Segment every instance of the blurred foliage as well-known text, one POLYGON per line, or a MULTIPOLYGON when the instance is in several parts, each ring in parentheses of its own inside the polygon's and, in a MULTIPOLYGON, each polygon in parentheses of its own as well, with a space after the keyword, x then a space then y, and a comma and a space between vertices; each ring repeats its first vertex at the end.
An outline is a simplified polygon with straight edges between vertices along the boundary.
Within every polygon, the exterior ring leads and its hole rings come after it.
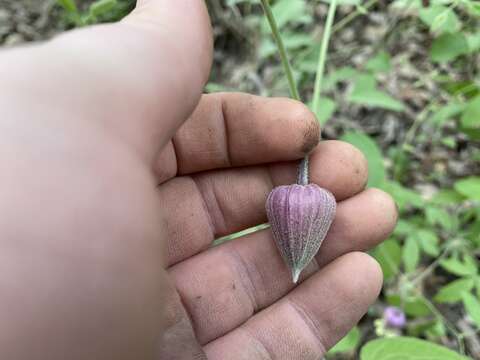
MULTIPOLYGON (((371 252, 383 268, 385 283, 380 301, 372 308, 367 317, 330 351, 327 357, 338 358, 384 359, 389 356, 401 359, 463 359, 462 355, 480 356, 468 344, 469 338, 476 338, 480 329, 480 176, 465 170, 463 175, 449 174, 448 157, 469 160, 475 170, 480 162, 480 80, 479 76, 480 28, 480 2, 471 0, 411 0, 379 1, 343 0, 338 3, 344 10, 335 20, 332 42, 353 27, 349 42, 353 50, 337 49, 334 57, 329 60, 317 116, 327 133, 355 145, 369 160, 369 186, 379 187, 391 194, 397 202, 400 214, 398 225, 391 237, 371 252), (386 29, 374 44, 356 43, 355 36, 362 29, 362 19, 373 12, 388 12, 386 29), (381 309, 388 305, 400 307, 408 316, 407 328, 397 331, 383 331, 381 309), (393 134, 393 140, 386 141, 376 131, 384 124, 376 120, 374 132, 369 130, 369 117, 375 114, 393 117, 402 131, 393 134), (390 80, 396 78, 402 67, 415 71, 415 76, 407 75, 409 86, 414 95, 407 97, 390 80), (398 50, 393 44, 403 33, 412 34, 411 41, 398 50), (446 155, 442 161, 421 162, 426 151, 433 156, 438 152, 446 155), (368 45, 370 52, 364 61, 353 61, 352 56, 368 45), (339 120, 351 113, 363 115, 338 124, 339 120), (416 93, 429 95, 419 103, 416 93), (412 44, 419 44, 413 55, 409 54, 412 44), (372 328, 379 339, 367 342, 372 336, 372 328), (456 350, 460 355, 437 344, 442 344, 456 350)), ((288 87, 279 60, 277 50, 258 0, 208 0, 208 4, 214 21, 214 32, 217 38, 216 65, 206 91, 248 90, 264 95, 287 95, 288 87), (226 59, 230 59, 232 64, 229 69, 226 59)), ((271 3, 294 69, 294 73, 302 98, 310 105, 322 28, 328 1, 276 0, 271 3)), ((66 20, 76 26, 119 19, 132 8, 134 2, 126 0, 100 0, 80 8, 73 0, 57 0, 65 10, 66 20)))
POLYGON ((57 2, 65 11, 65 19, 68 24, 78 27, 103 22, 110 22, 119 20, 134 8, 135 4, 135 0, 98 0, 91 2, 88 6, 84 7, 78 5, 76 0, 57 0, 57 2))

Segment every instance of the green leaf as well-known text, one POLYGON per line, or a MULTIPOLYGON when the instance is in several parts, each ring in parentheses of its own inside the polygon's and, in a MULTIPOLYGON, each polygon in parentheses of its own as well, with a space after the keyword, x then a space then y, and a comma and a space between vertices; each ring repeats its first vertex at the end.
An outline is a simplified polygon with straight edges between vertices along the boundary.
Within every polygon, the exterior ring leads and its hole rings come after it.
POLYGON ((364 154, 368 161, 368 170, 369 174, 368 185, 370 187, 379 187, 385 182, 385 169, 383 161, 383 157, 380 149, 373 139, 367 135, 356 132, 347 132, 340 139, 351 144, 358 148, 364 154))
POLYGON ((461 261, 455 257, 451 257, 441 261, 440 264, 445 270, 455 275, 459 276, 463 276, 476 275, 477 271, 476 266, 471 264, 467 261, 461 261))
POLYGON ((449 120, 452 119, 461 113, 465 109, 466 105, 462 103, 450 103, 440 108, 434 113, 430 119, 430 121, 436 125, 442 125, 449 120))
MULTIPOLYGON (((337 0, 337 5, 360 5, 362 1, 362 0, 337 0)), ((331 0, 321 0, 322 2, 330 4, 331 2, 331 0)))
POLYGON ((74 13, 78 13, 78 9, 74 0, 57 0, 57 3, 63 7, 67 12, 74 13))
POLYGON ((465 37, 462 33, 452 33, 454 34, 445 33, 433 41, 431 49, 430 54, 433 61, 440 63, 445 63, 453 60, 459 56, 463 54, 468 53, 469 49, 467 41, 465 37))
POLYGON ((405 313, 409 316, 416 317, 431 315, 431 311, 424 299, 421 297, 408 297, 403 299, 397 294, 391 294, 386 297, 388 303, 392 305, 403 309, 405 313))
POLYGON ((423 251, 429 255, 433 257, 438 256, 440 252, 438 244, 439 242, 439 238, 433 231, 425 229, 420 229, 415 235, 418 240, 423 251))
POLYGON ((425 213, 428 223, 433 226, 438 225, 447 230, 453 230, 457 224, 457 219, 453 217, 444 209, 434 206, 429 205, 425 209, 425 213))
MULTIPOLYGON (((293 50, 309 46, 313 41, 312 36, 308 34, 287 32, 282 37, 285 47, 289 50, 293 50)), ((277 47, 272 38, 268 37, 263 37, 258 50, 259 57, 263 59, 273 55, 277 53, 277 47)))
POLYGON ((475 284, 476 292, 477 297, 480 297, 480 277, 476 276, 474 282, 475 280, 475 284))
POLYGON ((465 1, 465 3, 469 12, 472 16, 480 17, 480 3, 479 3, 476 1, 465 1))
POLYGON ((416 268, 420 259, 420 252, 418 244, 414 236, 411 236, 407 238, 405 243, 403 247, 403 251, 402 256, 405 269, 407 273, 413 272, 416 268))
POLYGON ((432 197, 431 202, 435 204, 442 205, 447 205, 458 204, 464 201, 464 197, 461 195, 456 191, 452 189, 443 189, 438 192, 432 197))
MULTIPOLYGON (((360 74, 357 70, 351 67, 342 67, 330 73, 325 77, 323 85, 323 90, 326 91, 332 88, 339 82, 347 80, 350 80, 360 74)), ((315 65, 316 67, 316 60, 315 65)))
POLYGON ((480 176, 472 176, 457 181, 454 185, 455 190, 459 193, 470 199, 475 200, 480 200, 480 176))
MULTIPOLYGON (((307 11, 306 4, 303 0, 280 0, 275 3, 272 7, 272 11, 276 21, 278 28, 280 29, 290 22, 304 22, 310 19, 311 16, 309 16, 307 11)), ((269 33, 269 26, 267 21, 264 17, 262 24, 262 28, 261 29, 263 33, 269 33)))
POLYGON ((466 38, 468 45, 470 54, 471 53, 473 53, 479 50, 480 50, 480 32, 476 32, 478 33, 468 34, 467 33, 466 38))
POLYGON ((471 318, 474 322, 478 329, 479 327, 480 329, 480 303, 478 299, 472 294, 468 292, 464 292, 462 297, 464 306, 467 313, 471 318))
POLYGON ((205 91, 208 93, 223 92, 232 92, 233 90, 229 88, 222 84, 213 82, 209 82, 205 87, 205 91))
POLYGON ((394 230, 394 234, 398 236, 408 236, 414 234, 418 229, 417 225, 411 221, 405 220, 401 218, 398 221, 396 226, 394 230))
POLYGON ((381 266, 384 276, 385 280, 389 279, 398 273, 402 257, 402 252, 401 248, 398 244, 394 239, 389 239, 376 247, 373 252, 373 255, 378 262, 381 266))
POLYGON ((469 292, 473 288, 474 284, 474 280, 471 278, 462 278, 457 280, 453 281, 442 287, 440 289, 435 296, 434 300, 439 303, 454 303, 462 300, 462 292, 469 292))
POLYGON ((388 338, 378 339, 368 342, 362 349, 360 355, 361 360, 441 360, 467 360, 467 358, 460 355, 445 347, 426 341, 414 338, 406 337, 395 337, 393 338, 388 338))
POLYGON ((98 0, 96 1, 90 5, 89 9, 89 13, 92 17, 96 18, 105 14, 109 12, 118 5, 117 0, 98 0))
POLYGON ((402 210, 408 206, 412 206, 416 208, 422 208, 425 206, 425 202, 422 198, 420 194, 413 190, 404 187, 397 182, 391 181, 387 181, 382 188, 390 194, 394 199, 399 208, 402 210))
POLYGON ((348 334, 337 343, 334 347, 329 350, 328 354, 341 353, 350 352, 356 349, 360 341, 361 334, 359 328, 355 326, 352 330, 350 330, 348 334))
POLYGON ((460 29, 461 23, 454 11, 444 6, 440 5, 433 5, 428 7, 420 9, 419 14, 420 19, 429 27, 431 32, 442 33, 446 32, 451 33, 455 32, 460 29))
POLYGON ((390 55, 385 51, 381 51, 367 62, 365 66, 366 69, 371 71, 374 72, 386 72, 390 71, 391 67, 390 60, 390 55))
POLYGON ((396 100, 386 93, 376 89, 376 81, 372 74, 362 74, 357 76, 352 92, 348 98, 351 102, 363 105, 382 108, 394 111, 402 111, 405 105, 401 102, 396 100))
MULTIPOLYGON (((336 102, 332 99, 327 97, 321 97, 319 102, 319 106, 318 110, 315 114, 320 124, 323 125, 329 120, 334 113, 337 107, 337 106, 336 102)), ((312 107, 310 103, 309 105, 310 109, 312 107)))
POLYGON ((469 128, 480 128, 480 95, 479 95, 469 101, 463 114, 461 118, 461 122, 462 126, 469 128))

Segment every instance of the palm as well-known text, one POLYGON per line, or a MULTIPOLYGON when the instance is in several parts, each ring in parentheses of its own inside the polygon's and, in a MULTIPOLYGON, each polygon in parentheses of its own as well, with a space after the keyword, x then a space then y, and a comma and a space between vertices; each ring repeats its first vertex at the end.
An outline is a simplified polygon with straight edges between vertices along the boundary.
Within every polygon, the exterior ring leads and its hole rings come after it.
POLYGON ((296 159, 317 144, 318 130, 313 115, 302 105, 286 99, 265 99, 242 94, 205 95, 195 112, 180 129, 160 157, 158 171, 162 184, 159 189, 167 224, 168 271, 173 283, 170 299, 169 325, 161 346, 162 358, 191 358, 205 351, 209 359, 261 359, 268 358, 291 359, 317 359, 361 317, 380 290, 381 276, 377 265, 367 255, 351 252, 365 250, 385 239, 395 222, 395 209, 389 197, 377 190, 364 190, 367 173, 365 160, 360 153, 348 144, 334 141, 321 142, 314 150, 311 163, 312 181, 331 190, 339 201, 338 214, 330 232, 315 260, 303 274, 309 279, 296 287, 291 283, 290 274, 276 250, 269 228, 214 248, 209 248, 215 238, 266 222, 264 204, 267 195, 274 185, 294 182, 296 159), (170 178, 177 170, 181 176, 170 178))

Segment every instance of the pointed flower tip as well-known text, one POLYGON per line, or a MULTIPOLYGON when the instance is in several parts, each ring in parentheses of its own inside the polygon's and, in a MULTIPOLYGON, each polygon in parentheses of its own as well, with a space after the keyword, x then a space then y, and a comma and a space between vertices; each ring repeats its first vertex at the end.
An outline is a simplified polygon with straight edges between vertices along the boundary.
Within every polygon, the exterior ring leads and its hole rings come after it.
POLYGON ((286 186, 281 186, 274 188, 267 198, 266 209, 275 242, 285 262, 292 271, 292 279, 295 284, 301 272, 310 262, 318 251, 335 217, 336 203, 334 196, 328 191, 314 184, 302 185, 295 184, 286 186))
POLYGON ((292 272, 292 279, 294 284, 296 284, 298 282, 301 271, 301 269, 293 269, 292 272))

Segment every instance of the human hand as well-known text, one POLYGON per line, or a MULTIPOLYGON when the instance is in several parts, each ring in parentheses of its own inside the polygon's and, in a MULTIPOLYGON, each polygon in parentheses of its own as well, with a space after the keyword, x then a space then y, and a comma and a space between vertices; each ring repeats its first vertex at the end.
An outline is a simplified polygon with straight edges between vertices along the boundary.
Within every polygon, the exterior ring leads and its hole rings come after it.
POLYGON ((313 116, 303 105, 287 99, 266 99, 243 94, 200 95, 208 75, 211 58, 211 39, 208 17, 201 1, 182 2, 143 0, 135 12, 121 23, 71 32, 49 43, 0 53, 0 134, 2 174, 0 178, 0 314, 0 354, 7 359, 188 359, 197 358, 222 359, 317 359, 361 317, 380 290, 381 272, 375 261, 358 251, 372 247, 388 235, 397 219, 393 201, 380 190, 363 190, 368 174, 363 156, 350 145, 330 140, 318 144, 319 128, 313 116), (337 217, 315 261, 305 271, 298 286, 291 284, 290 274, 280 258, 267 229, 214 248, 208 246, 218 237, 265 222, 264 200, 274 185, 294 182, 296 161, 313 148, 311 163, 312 181, 332 191, 339 202, 337 217))

